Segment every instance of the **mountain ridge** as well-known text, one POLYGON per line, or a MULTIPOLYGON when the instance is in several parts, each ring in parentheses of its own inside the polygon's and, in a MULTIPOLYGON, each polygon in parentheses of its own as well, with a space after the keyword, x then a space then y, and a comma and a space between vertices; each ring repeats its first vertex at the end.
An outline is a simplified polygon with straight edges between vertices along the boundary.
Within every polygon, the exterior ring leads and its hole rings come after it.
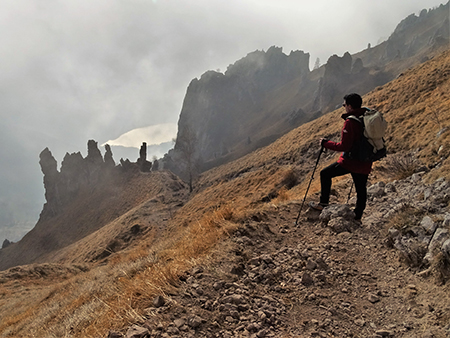
POLYGON ((186 170, 182 162, 183 145, 188 135, 195 135, 196 155, 200 172, 235 159, 270 143, 285 133, 304 123, 335 109, 342 99, 342 92, 356 92, 363 94, 392 80, 407 68, 420 63, 448 46, 449 40, 449 25, 448 21, 449 3, 429 11, 424 9, 419 16, 412 14, 400 22, 387 41, 353 55, 346 53, 341 57, 336 55, 331 56, 326 63, 317 69, 309 70, 309 54, 302 51, 296 51, 286 55, 282 52, 282 48, 272 46, 266 51, 255 51, 230 66, 224 74, 209 70, 198 79, 194 79, 188 87, 178 123, 178 134, 174 149, 165 156, 165 166, 186 180, 186 170))
MULTIPOLYGON (((0 336, 46 337, 50 334, 77 337, 131 337, 135 334, 166 337, 279 336, 293 337, 329 335, 333 336, 356 336, 445 337, 450 327, 448 313, 448 265, 441 259, 442 265, 422 265, 423 256, 411 254, 420 246, 420 233, 428 226, 440 233, 448 232, 449 197, 450 111, 450 50, 406 72, 402 76, 364 96, 364 104, 382 109, 389 124, 387 144, 390 151, 388 158, 376 164, 370 178, 368 209, 361 228, 343 217, 345 209, 330 217, 305 210, 301 216, 299 229, 293 226, 318 153, 318 138, 324 134, 339 138, 342 108, 299 127, 271 144, 240 159, 204 173, 190 197, 175 196, 172 212, 162 203, 164 194, 153 196, 111 223, 110 237, 105 226, 78 248, 81 255, 76 255, 77 245, 58 257, 58 262, 12 268, 0 274, 0 336), (120 247, 136 225, 148 224, 152 226, 137 240, 120 247), (154 200, 159 200, 162 213, 152 222, 154 200), (99 246, 89 260, 85 253, 91 251, 96 240, 99 246), (396 176, 406 169, 401 163, 414 169, 403 177, 396 176), (111 244, 108 238, 119 242, 117 252, 111 244), (123 224, 124 231, 117 233, 114 227, 123 224), (435 109, 439 112, 439 121, 432 117, 435 109), (418 247, 404 246, 408 241, 418 247), (152 231, 162 224, 161 232, 152 231)), ((347 177, 335 181, 332 202, 336 208, 344 207, 351 186, 347 177)), ((318 170, 336 159, 337 153, 326 153, 321 159, 318 170)), ((318 198, 319 184, 316 178, 312 183, 308 200, 318 198)), ((138 173, 140 178, 164 173, 138 173)))

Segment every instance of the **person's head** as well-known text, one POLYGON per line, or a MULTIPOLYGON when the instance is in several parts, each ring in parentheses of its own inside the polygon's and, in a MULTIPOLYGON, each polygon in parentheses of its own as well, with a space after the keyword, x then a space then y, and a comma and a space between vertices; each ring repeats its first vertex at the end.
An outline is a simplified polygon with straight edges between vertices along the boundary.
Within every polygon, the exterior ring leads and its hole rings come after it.
POLYGON ((349 112, 349 111, 361 108, 362 103, 362 99, 360 95, 355 93, 351 93, 344 96, 344 102, 343 106, 345 107, 347 112, 349 112))

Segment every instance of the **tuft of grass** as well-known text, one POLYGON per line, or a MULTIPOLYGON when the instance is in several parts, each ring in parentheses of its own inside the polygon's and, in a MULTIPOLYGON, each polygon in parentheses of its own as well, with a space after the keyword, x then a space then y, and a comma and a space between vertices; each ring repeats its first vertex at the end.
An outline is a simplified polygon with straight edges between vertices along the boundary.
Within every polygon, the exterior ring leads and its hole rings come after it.
POLYGON ((441 284, 445 284, 450 278, 450 262, 445 256, 442 252, 439 252, 433 259, 431 263, 431 271, 433 271, 436 278, 437 282, 441 284))
POLYGON ((383 165, 379 166, 378 169, 383 172, 388 176, 395 180, 400 180, 409 177, 416 172, 421 165, 420 161, 412 154, 408 153, 409 154, 401 155, 395 154, 389 157, 385 160, 383 165))
POLYGON ((398 211, 389 221, 386 226, 388 228, 394 228, 399 230, 405 232, 410 228, 418 224, 424 216, 424 212, 408 204, 404 204, 398 211))
MULTIPOLYGON (((402 235, 406 237, 413 227, 419 224, 425 213, 406 203, 390 220, 386 225, 386 229, 393 228, 399 230, 402 235)), ((428 250, 427 246, 425 243, 417 241, 416 239, 412 239, 410 243, 401 250, 399 250, 400 260, 409 266, 417 268, 423 264, 423 258, 428 250)))
POLYGON ((282 187, 278 192, 277 201, 280 202, 284 202, 290 200, 290 195, 288 189, 286 187, 282 187))
POLYGON ((283 175, 282 181, 282 185, 288 189, 290 189, 297 185, 299 180, 298 174, 291 168, 289 168, 283 175))

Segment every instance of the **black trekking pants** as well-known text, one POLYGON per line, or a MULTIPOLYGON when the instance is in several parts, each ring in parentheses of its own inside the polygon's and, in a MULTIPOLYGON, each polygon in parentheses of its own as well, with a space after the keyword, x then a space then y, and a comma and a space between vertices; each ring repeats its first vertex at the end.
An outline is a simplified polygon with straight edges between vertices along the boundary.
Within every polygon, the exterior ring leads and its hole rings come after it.
POLYGON ((354 183, 357 196, 356 208, 354 210, 355 215, 355 219, 361 219, 364 210, 366 206, 367 194, 367 190, 366 186, 368 179, 369 174, 364 174, 352 173, 346 169, 342 168, 337 162, 325 168, 320 172, 321 186, 321 190, 320 203, 327 204, 329 203, 329 200, 332 182, 332 178, 339 176, 345 175, 350 173, 352 177, 354 183))

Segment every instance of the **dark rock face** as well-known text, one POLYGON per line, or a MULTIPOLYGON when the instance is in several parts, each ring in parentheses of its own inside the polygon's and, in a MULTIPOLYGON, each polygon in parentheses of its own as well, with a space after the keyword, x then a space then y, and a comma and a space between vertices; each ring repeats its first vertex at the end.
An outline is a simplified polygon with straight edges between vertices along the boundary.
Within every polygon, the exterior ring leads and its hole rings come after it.
POLYGON ((138 160, 137 159, 137 163, 141 172, 150 172, 150 171, 152 167, 152 163, 148 161, 147 160, 147 145, 144 141, 140 149, 140 156, 138 160))
POLYGON ((94 189, 99 185, 106 183, 110 183, 119 178, 118 175, 123 174, 128 174, 132 175, 140 171, 145 172, 149 172, 152 167, 152 163, 146 160, 146 143, 143 143, 140 152, 140 156, 136 163, 128 161, 128 159, 120 161, 120 165, 116 167, 110 145, 105 145, 105 153, 104 158, 98 148, 98 143, 93 140, 89 140, 87 146, 88 150, 88 154, 84 159, 80 152, 65 155, 59 172, 57 168, 57 162, 48 148, 44 149, 40 155, 40 162, 41 169, 44 175, 44 183, 46 203, 41 213, 41 219, 48 219, 62 212, 63 208, 71 203, 77 196, 80 190, 85 189, 94 189))
POLYGON ((316 96, 315 109, 320 110, 324 107, 332 106, 342 100, 342 85, 347 86, 351 81, 352 56, 347 52, 341 57, 334 55, 329 58, 325 66, 325 72, 319 83, 318 95, 316 96))
POLYGON ((115 162, 113 158, 113 154, 112 153, 111 148, 107 143, 105 146, 105 151, 104 160, 105 164, 109 167, 113 167, 115 166, 115 162))
POLYGON ((41 214, 41 218, 53 217, 59 213, 63 207, 72 201, 80 189, 90 186, 94 186, 103 180, 107 180, 115 166, 110 147, 106 147, 105 161, 103 158, 96 142, 91 139, 88 143, 88 155, 84 159, 80 152, 69 154, 67 152, 62 162, 60 171, 57 170, 57 162, 48 148, 44 149, 40 155, 40 163, 41 169, 44 175, 44 183, 46 203, 41 214))
MULTIPOLYGON (((263 109, 262 102, 266 94, 283 84, 292 80, 297 77, 309 75, 309 55, 300 51, 293 52, 288 56, 283 53, 281 48, 271 47, 267 52, 257 51, 249 54, 244 58, 229 66, 225 74, 212 71, 207 72, 199 79, 194 79, 189 85, 180 116, 177 139, 185 139, 186 126, 194 128, 197 135, 199 151, 205 160, 213 159, 227 154, 237 142, 248 139, 247 131, 253 121, 262 119, 261 113, 263 109)), ((180 145, 176 144, 174 150, 180 145)))
POLYGON ((386 42, 385 46, 384 57, 385 61, 396 59, 400 59, 413 56, 425 48, 430 47, 433 49, 448 45, 449 41, 449 3, 433 10, 422 10, 419 16, 412 14, 407 17, 399 23, 393 33, 386 42), (436 27, 431 30, 430 27, 436 27))
POLYGON ((57 169, 57 162, 48 148, 45 148, 40 155, 40 159, 39 163, 42 171, 44 175, 44 179, 45 197, 47 202, 43 209, 47 212, 45 213, 56 214, 60 204, 59 189, 60 178, 60 174, 57 169))
POLYGON ((61 165, 61 182, 64 182, 61 187, 64 192, 65 197, 70 200, 78 191, 81 186, 85 186, 89 183, 88 175, 89 177, 88 169, 84 160, 80 152, 70 154, 66 153, 61 165))
POLYGON ((11 245, 13 243, 7 239, 5 239, 2 245, 2 249, 3 249, 11 245))

